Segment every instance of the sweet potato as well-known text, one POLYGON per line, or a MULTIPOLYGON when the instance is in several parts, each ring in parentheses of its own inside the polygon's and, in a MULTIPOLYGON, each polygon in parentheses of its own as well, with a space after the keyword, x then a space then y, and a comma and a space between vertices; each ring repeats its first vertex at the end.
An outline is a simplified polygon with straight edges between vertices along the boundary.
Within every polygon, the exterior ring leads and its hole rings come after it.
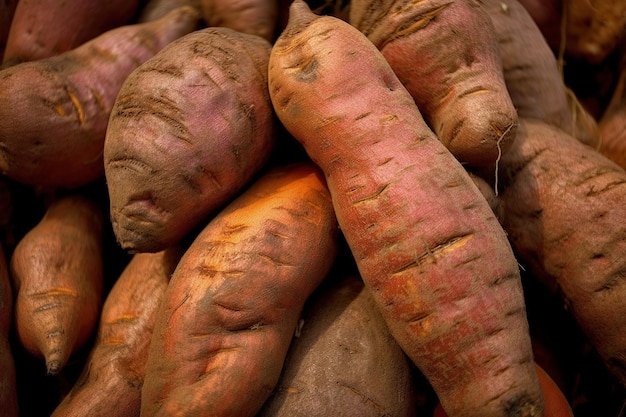
POLYGON ((371 292, 394 338, 430 382, 450 416, 542 416, 543 400, 535 370, 518 265, 506 236, 489 206, 463 167, 427 126, 413 100, 379 50, 356 28, 337 18, 314 15, 302 0, 292 2, 289 23, 273 47, 269 65, 269 90, 277 116, 324 172, 331 193, 338 222, 357 264, 364 283, 371 292))
POLYGON ((65 366, 71 354, 84 346, 96 328, 103 294, 103 214, 95 203, 79 195, 62 196, 50 205, 42 218, 17 244, 10 261, 10 272, 16 294, 15 307, 15 326, 18 339, 25 349, 33 355, 44 358, 48 374, 55 375, 65 366))
POLYGON ((279 378, 284 361, 305 301, 328 273, 337 252, 337 227, 331 201, 322 176, 310 162, 275 168, 264 175, 209 222, 185 252, 174 272, 158 313, 150 348, 142 395, 141 416, 254 416, 270 394, 279 378))
POLYGON ((267 161, 274 143, 274 117, 267 89, 267 65, 271 44, 258 36, 245 34, 226 28, 205 28, 185 36, 173 42, 130 74, 122 86, 113 108, 104 144, 105 173, 110 197, 111 220, 115 234, 122 248, 130 252, 152 252, 161 250, 178 242, 237 193, 267 161))
POLYGON ((165 15, 171 11, 180 7, 187 6, 195 8, 200 16, 202 12, 200 5, 200 0, 147 0, 141 7, 137 17, 137 22, 145 22, 155 20, 165 15))
MULTIPOLYGON (((564 394, 559 387, 547 372, 540 366, 536 364, 536 370, 544 394, 545 402, 545 409, 543 417, 574 417, 571 407, 564 394)), ((434 410, 433 417, 448 417, 448 416, 439 403, 434 410)))
POLYGON ((139 6, 140 0, 115 0, 111 1, 85 0, 19 0, 14 12, 14 16, 9 31, 3 61, 4 65, 36 60, 60 54, 75 48, 109 30, 129 23, 139 6))
POLYGON ((11 24, 18 1, 19 0, 2 0, 0 3, 0 57, 4 57, 4 52, 11 24))
POLYGON ((342 272, 332 272, 326 280, 333 281, 320 290, 304 309, 299 334, 292 341, 280 379, 273 393, 257 417, 312 417, 345 416, 374 417, 384 416, 405 417, 416 416, 416 387, 412 377, 412 370, 405 355, 390 334, 386 324, 377 310, 370 292, 364 286, 359 276, 351 273, 344 276, 342 272))
POLYGON ((199 17, 193 9, 181 8, 156 21, 115 28, 68 52, 48 58, 15 65, 0 71, 0 172, 17 181, 29 184, 70 188, 84 185, 103 176, 104 171, 102 154, 106 130, 111 109, 122 83, 131 71, 171 41, 195 29, 199 17))
POLYGON ((515 136, 516 112, 506 88, 494 29, 485 11, 473 0, 459 0, 455 1, 439 0, 416 1, 394 0, 377 1, 371 0, 351 0, 349 22, 365 34, 380 50, 400 80, 413 97, 424 117, 438 137, 459 160, 470 165, 481 165, 494 163, 507 150, 515 136))
POLYGON ((227 27, 241 32, 259 36, 273 43, 278 20, 278 0, 199 0, 204 20, 208 26, 227 27))
POLYGON ((626 171, 596 151, 580 143, 559 129, 541 122, 521 119, 515 145, 501 161, 499 170, 500 184, 499 200, 502 207, 502 223, 522 266, 554 293, 562 296, 563 302, 598 352, 609 370, 622 384, 626 384, 626 322, 622 319, 626 314, 626 256, 626 171))
POLYGON ((81 374, 73 387, 54 411, 52 417, 110 416, 113 409, 115 417, 133 417, 139 415, 142 388, 148 351, 157 310, 164 294, 172 274, 182 254, 182 248, 173 247, 157 253, 137 254, 133 256, 112 287, 103 306, 97 335, 81 374))
POLYGON ((562 129, 589 146, 597 147, 599 143, 599 135, 596 121, 578 101, 572 91, 565 85, 556 57, 531 16, 518 0, 480 0, 491 19, 496 32, 506 85, 519 117, 539 119, 562 129))
POLYGON ((614 50, 618 45, 626 40, 626 3, 622 0, 563 0, 562 18, 565 26, 565 37, 561 40, 563 49, 568 56, 585 60, 593 64, 598 64, 605 60, 614 50))
POLYGON ((599 120, 600 141, 599 152, 616 163, 626 170, 626 47, 625 54, 622 59, 621 66, 619 70, 619 77, 610 101, 606 109, 599 120))
POLYGON ((18 400, 16 386, 16 366, 10 342, 13 318, 13 296, 5 253, 2 245, 0 243, 0 370, 0 407, 4 417, 18 417, 19 411, 18 400))

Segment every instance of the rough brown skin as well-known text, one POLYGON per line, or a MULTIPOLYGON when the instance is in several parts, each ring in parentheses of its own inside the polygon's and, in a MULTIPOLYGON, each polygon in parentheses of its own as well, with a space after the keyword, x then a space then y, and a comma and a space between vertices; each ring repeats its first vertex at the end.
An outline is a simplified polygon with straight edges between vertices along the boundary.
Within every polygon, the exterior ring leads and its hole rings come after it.
POLYGON ((102 154, 107 124, 114 101, 124 80, 135 68, 173 40, 195 29, 200 16, 191 8, 181 8, 156 21, 115 28, 64 54, 12 66, 0 71, 0 172, 17 181, 27 184, 71 188, 81 186, 101 177, 104 173, 102 154))
POLYGON ((580 143, 562 131, 543 123, 529 120, 521 122, 516 144, 500 164, 500 200, 503 216, 501 220, 521 264, 549 288, 563 297, 564 303, 602 357, 607 367, 622 383, 626 383, 626 324, 623 319, 626 313, 626 256, 626 171, 594 150, 580 143))
POLYGON ((20 343, 33 355, 45 359, 48 374, 55 375, 65 366, 71 354, 83 346, 95 330, 100 311, 103 287, 103 254, 102 249, 103 217, 99 207, 89 200, 76 194, 57 199, 51 204, 42 218, 19 242, 13 252, 10 262, 10 269, 15 295, 15 329, 20 343))
POLYGON ((139 415, 141 400, 141 393, 150 341, 158 307, 162 299, 172 274, 182 254, 182 249, 177 246, 161 252, 138 254, 134 255, 120 275, 109 293, 103 306, 97 336, 81 375, 68 394, 52 413, 52 417, 110 416, 113 409, 116 417, 135 417, 139 415))
POLYGON ((482 165, 494 163, 507 150, 515 136, 517 116, 504 82, 496 37, 489 18, 475 0, 434 0, 418 1, 396 0, 351 0, 349 22, 363 32, 380 50, 398 77, 413 97, 426 120, 442 142, 460 161, 472 165, 482 165))
POLYGON ((557 58, 531 16, 518 0, 480 0, 491 19, 496 32, 506 85, 519 117, 539 119, 558 127, 590 146, 597 147, 599 143, 599 135, 596 121, 578 102, 573 92, 565 86, 557 62, 557 58))
POLYGON ((0 409, 5 417, 18 417, 19 411, 18 400, 16 386, 16 368, 11 346, 10 341, 13 319, 13 297, 8 268, 7 261, 3 247, 0 244, 0 370, 0 409))
POLYGON ((626 170, 626 53, 623 58, 619 74, 619 78, 608 106, 599 121, 599 128, 601 140, 599 147, 599 152, 616 163, 626 170))
POLYGON ((227 27, 241 32, 259 36, 270 42, 274 41, 276 28, 278 21, 278 0, 199 0, 204 20, 208 26, 227 27))
POLYGON ((277 382, 305 300, 328 273, 337 251, 337 227, 331 201, 323 177, 311 163, 271 169, 208 223, 184 254, 173 275, 158 314, 149 353, 146 376, 142 392, 141 417, 164 416, 254 416, 266 400, 277 382))
POLYGON ((114 232, 122 248, 130 252, 155 252, 177 243, 193 229, 230 200, 265 164, 273 147, 275 121, 267 89, 267 65, 271 44, 258 36, 245 34, 226 28, 206 28, 187 35, 174 42, 138 68, 124 82, 114 106, 106 135, 104 150, 105 173, 110 197, 110 211, 114 232))
POLYGON ((20 0, 17 5, 9 32, 4 57, 4 64, 36 60, 60 54, 75 48, 109 30, 129 23, 140 3, 138 0, 115 0, 111 1, 83 0, 20 0))
POLYGON ((278 117, 325 173, 339 224, 358 266, 362 278, 375 300, 395 339, 431 383, 449 414, 455 417, 542 416, 543 399, 535 371, 518 266, 505 234, 486 201, 463 167, 428 128, 409 94, 377 48, 357 29, 335 17, 314 15, 302 0, 292 2, 289 24, 275 44, 270 56, 269 77, 270 94, 278 117))
POLYGON ((385 322, 377 310, 373 298, 357 275, 344 276, 332 274, 326 280, 336 281, 326 287, 304 308, 299 334, 292 341, 281 376, 274 392, 256 417, 317 417, 340 416, 378 417, 382 416, 411 417, 416 415, 416 390, 408 360, 389 332, 385 322))

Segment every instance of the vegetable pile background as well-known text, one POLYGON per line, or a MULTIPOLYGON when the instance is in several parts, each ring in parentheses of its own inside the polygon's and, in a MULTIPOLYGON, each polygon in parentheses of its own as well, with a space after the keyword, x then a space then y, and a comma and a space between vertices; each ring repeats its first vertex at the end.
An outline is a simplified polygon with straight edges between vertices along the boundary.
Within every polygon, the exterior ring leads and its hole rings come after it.
POLYGON ((246 416, 567 417, 617 417, 626 403, 626 4, 620 0, 295 0, 214 0, 56 1, 6 0, 0 4, 0 409, 4 416, 246 416))

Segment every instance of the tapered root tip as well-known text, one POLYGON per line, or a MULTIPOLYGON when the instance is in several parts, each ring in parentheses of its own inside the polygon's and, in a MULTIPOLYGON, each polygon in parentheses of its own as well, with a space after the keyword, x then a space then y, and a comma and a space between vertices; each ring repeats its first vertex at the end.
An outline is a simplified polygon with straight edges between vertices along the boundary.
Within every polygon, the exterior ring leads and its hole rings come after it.
POLYGON ((517 399, 508 403, 506 407, 506 412, 504 415, 512 417, 542 417, 544 414, 544 405, 543 398, 536 398, 530 395, 523 395, 517 399))
POLYGON ((59 360, 52 360, 46 362, 47 371, 47 375, 51 376, 55 376, 56 375, 60 372, 61 368, 61 364, 59 360))
POLYGON ((320 17, 311 11, 311 10, 307 3, 303 0, 294 0, 290 6, 289 11, 289 17, 284 32, 287 36, 291 34, 299 33, 314 20, 320 17))

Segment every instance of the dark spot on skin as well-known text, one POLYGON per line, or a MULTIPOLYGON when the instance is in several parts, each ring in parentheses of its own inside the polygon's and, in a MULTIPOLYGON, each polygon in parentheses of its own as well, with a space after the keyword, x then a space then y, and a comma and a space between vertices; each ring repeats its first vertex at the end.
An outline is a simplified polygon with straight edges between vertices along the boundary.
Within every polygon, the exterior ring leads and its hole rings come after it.
POLYGON ((308 83, 313 82, 318 78, 317 70, 319 65, 317 59, 312 59, 308 62, 302 66, 300 70, 296 72, 296 76, 298 80, 304 82, 308 83))

